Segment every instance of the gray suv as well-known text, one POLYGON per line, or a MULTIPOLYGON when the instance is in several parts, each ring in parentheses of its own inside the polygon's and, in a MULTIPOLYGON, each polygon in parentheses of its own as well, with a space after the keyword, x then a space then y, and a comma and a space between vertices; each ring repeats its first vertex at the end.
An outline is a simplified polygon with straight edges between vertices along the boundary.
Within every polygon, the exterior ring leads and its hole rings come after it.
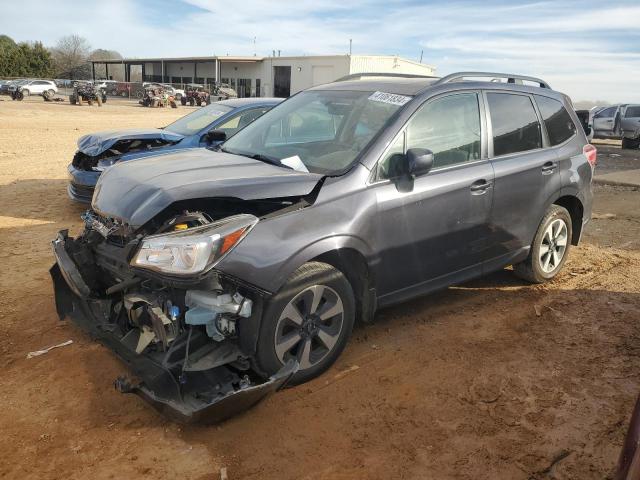
POLYGON ((166 414, 183 421, 216 422, 245 409, 287 383, 300 383, 322 374, 344 349, 356 320, 369 323, 378 309, 513 265, 515 274, 531 282, 545 282, 557 275, 591 215, 591 183, 597 151, 587 141, 569 99, 538 79, 513 75, 462 73, 440 78, 363 75, 308 89, 286 100, 214 150, 198 149, 116 165, 101 176, 82 233, 74 239, 63 230, 53 242, 56 264, 51 268, 59 317, 68 316, 125 360, 139 380, 119 378, 115 384, 120 391, 137 393, 166 414))

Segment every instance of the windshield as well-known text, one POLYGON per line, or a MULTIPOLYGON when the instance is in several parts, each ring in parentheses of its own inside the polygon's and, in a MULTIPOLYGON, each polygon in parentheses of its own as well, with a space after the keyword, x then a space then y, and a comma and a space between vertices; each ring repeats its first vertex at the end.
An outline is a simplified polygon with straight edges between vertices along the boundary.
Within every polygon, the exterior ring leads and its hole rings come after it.
POLYGON ((196 134, 223 115, 232 110, 232 107, 220 104, 212 104, 193 112, 181 118, 167 126, 164 129, 172 132, 186 136, 196 134))
POLYGON ((383 127, 391 117, 410 97, 383 94, 379 92, 345 91, 325 91, 311 90, 296 95, 268 112, 223 144, 223 151, 285 165, 297 170, 326 174, 338 173, 350 166, 365 147, 383 127))

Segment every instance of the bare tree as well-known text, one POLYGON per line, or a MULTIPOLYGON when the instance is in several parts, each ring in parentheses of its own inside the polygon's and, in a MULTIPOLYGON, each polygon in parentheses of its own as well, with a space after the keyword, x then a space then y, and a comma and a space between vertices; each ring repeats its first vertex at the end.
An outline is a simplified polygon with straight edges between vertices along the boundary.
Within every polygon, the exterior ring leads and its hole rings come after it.
POLYGON ((90 74, 90 68, 87 62, 91 49, 90 45, 86 39, 76 34, 61 37, 52 51, 55 68, 58 76, 68 76, 73 79, 87 78, 90 74))

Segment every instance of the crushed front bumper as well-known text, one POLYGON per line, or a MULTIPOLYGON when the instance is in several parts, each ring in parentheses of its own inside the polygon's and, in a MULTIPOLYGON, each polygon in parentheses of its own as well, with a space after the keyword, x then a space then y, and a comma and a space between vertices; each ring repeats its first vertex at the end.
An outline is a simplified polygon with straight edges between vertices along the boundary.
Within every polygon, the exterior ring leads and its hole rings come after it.
POLYGON ((66 191, 71 199, 79 203, 90 204, 91 202, 95 187, 101 172, 95 171, 88 171, 77 168, 72 164, 68 165, 69 183, 66 191))
POLYGON ((79 270, 65 248, 66 232, 62 230, 52 244, 56 262, 50 270, 54 288, 57 313, 60 319, 67 317, 92 337, 113 351, 129 368, 140 381, 134 383, 122 377, 115 380, 115 388, 124 393, 134 393, 138 395, 167 417, 183 423, 217 423, 248 409, 272 393, 282 388, 298 369, 298 362, 290 362, 274 375, 262 383, 252 381, 246 376, 239 382, 237 372, 223 366, 202 372, 196 372, 186 377, 178 375, 170 365, 147 354, 138 354, 126 335, 120 335, 109 319, 112 303, 109 299, 92 297, 90 288, 83 279, 79 270))

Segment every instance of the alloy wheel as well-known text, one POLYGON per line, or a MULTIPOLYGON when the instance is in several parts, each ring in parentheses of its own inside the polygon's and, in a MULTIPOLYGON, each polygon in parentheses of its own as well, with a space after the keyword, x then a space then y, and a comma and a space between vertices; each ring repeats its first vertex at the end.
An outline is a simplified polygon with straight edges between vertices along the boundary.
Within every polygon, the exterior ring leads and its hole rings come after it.
POLYGON ((274 341, 276 355, 283 364, 293 358, 297 359, 301 370, 311 368, 327 356, 334 348, 338 342, 344 324, 344 308, 342 300, 336 291, 325 285, 314 285, 306 288, 289 301, 280 316, 276 328, 274 341))
POLYGON ((567 225, 563 219, 556 219, 548 225, 543 236, 539 251, 539 260, 541 269, 546 273, 551 273, 559 266, 564 256, 567 246, 568 234, 567 225))

